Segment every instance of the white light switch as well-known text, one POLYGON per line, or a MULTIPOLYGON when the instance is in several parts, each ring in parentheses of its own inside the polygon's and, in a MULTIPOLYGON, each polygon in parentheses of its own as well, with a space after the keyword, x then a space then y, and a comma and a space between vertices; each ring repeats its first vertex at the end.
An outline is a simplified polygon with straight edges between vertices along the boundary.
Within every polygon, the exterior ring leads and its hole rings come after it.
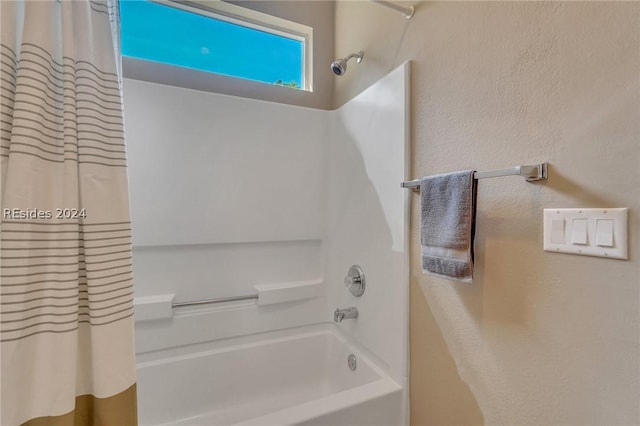
POLYGON ((544 251, 558 252, 582 255, 624 259, 628 259, 627 243, 628 233, 627 229, 628 209, 624 208, 582 208, 578 209, 544 209, 544 251))
POLYGON ((563 217, 558 219, 552 219, 551 224, 552 227, 551 232, 551 241, 554 243, 558 243, 560 244, 565 243, 565 222, 563 217))
POLYGON ((610 219, 596 219, 596 245, 604 247, 613 247, 613 238, 614 224, 614 220, 610 219))
POLYGON ((587 235, 588 219, 573 219, 572 224, 573 224, 572 229, 572 238, 571 240, 572 244, 585 245, 587 244, 588 239, 587 235))

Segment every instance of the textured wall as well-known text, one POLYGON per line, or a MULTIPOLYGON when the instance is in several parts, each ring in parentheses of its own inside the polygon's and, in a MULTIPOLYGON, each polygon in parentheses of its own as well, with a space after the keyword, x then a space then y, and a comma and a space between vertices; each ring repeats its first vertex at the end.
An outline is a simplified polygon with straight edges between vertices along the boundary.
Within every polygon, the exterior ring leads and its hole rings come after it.
POLYGON ((468 168, 483 170, 541 161, 551 162, 549 182, 531 185, 516 177, 482 180, 479 186, 476 278, 470 286, 427 277, 420 272, 417 197, 412 206, 411 340, 411 413, 413 425, 481 424, 504 425, 585 425, 589 424, 640 425, 639 231, 640 194, 640 3, 523 3, 517 2, 419 3, 415 17, 408 21, 392 11, 370 2, 339 1, 336 5, 336 56, 365 49, 365 62, 351 65, 346 77, 335 80, 334 105, 339 106, 405 60, 412 60, 412 165, 414 177, 468 168), (630 207, 630 261, 622 261, 542 252, 542 209, 550 207, 630 207))

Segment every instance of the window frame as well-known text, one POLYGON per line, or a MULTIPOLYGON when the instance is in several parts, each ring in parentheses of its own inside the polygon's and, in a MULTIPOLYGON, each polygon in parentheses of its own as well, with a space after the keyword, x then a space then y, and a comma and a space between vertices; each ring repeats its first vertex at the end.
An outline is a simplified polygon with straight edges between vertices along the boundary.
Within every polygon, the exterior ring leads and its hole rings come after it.
MULTIPOLYGON (((313 92, 313 28, 303 24, 298 23, 219 0, 191 0, 187 1, 173 0, 149 0, 150 2, 174 8, 218 20, 287 38, 296 40, 301 42, 303 59, 302 68, 302 83, 300 88, 295 90, 313 92)), ((251 81, 239 76, 230 75, 226 77, 240 80, 251 81)), ((131 57, 125 57, 134 61, 149 61, 143 58, 131 57)), ((172 67, 186 69, 177 64, 166 64, 172 67)), ((203 70, 196 70, 200 72, 219 75, 214 72, 203 70)), ((256 83, 269 85, 269 83, 258 82, 256 83)))

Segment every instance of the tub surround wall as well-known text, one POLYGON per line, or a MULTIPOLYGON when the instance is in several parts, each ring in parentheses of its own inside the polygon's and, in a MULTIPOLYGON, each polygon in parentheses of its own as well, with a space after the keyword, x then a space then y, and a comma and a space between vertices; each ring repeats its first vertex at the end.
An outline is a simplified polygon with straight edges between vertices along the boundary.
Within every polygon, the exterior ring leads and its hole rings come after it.
POLYGON ((336 53, 364 49, 367 59, 336 82, 335 103, 340 106, 405 60, 412 59, 412 177, 470 168, 485 170, 540 161, 550 161, 549 182, 530 185, 517 178, 484 179, 479 183, 476 246, 476 277, 471 286, 425 276, 420 270, 417 197, 413 199, 412 220, 411 355, 411 421, 413 425, 508 424, 632 425, 640 423, 640 332, 640 255, 640 127, 640 3, 582 2, 526 3, 518 2, 418 2, 415 16, 408 21, 394 12, 371 2, 336 1, 336 53), (542 251, 542 209, 552 207, 629 207, 630 261, 621 261, 548 253, 542 251))
POLYGON ((326 273, 331 309, 355 306, 360 311, 357 320, 344 320, 339 326, 369 348, 388 366, 393 377, 403 384, 407 375, 407 351, 408 259, 407 255, 408 211, 405 207, 409 194, 399 186, 408 173, 405 166, 408 155, 408 101, 409 63, 405 63, 381 79, 332 114, 332 137, 328 140, 327 171, 326 238, 325 243, 326 273), (366 292, 360 297, 355 297, 341 284, 351 265, 358 265, 363 268, 366 279, 366 292))
MULTIPOLYGON (((140 297, 175 293, 175 301, 180 302, 252 294, 256 293, 255 285, 281 284, 324 280, 323 242, 324 176, 325 141, 328 137, 328 112, 125 79, 124 96, 127 131, 135 269, 135 296, 140 297)), ((255 306, 254 302, 174 309, 174 319, 138 322, 138 352, 177 345, 320 322, 326 318, 326 301, 323 293, 318 297, 292 302, 279 306, 255 306)))
POLYGON ((157 294, 177 294, 176 301, 180 302, 221 297, 246 295, 255 293, 254 286, 260 285, 317 280, 323 278, 323 249, 321 240, 308 240, 304 241, 282 241, 250 243, 204 244, 153 246, 135 246, 136 274, 140 282, 138 297, 157 294))
POLYGON ((320 240, 323 234, 324 142, 328 136, 328 112, 131 80, 125 80, 125 112, 127 120, 128 154, 132 159, 131 176, 134 246, 158 246, 190 244, 212 244, 283 241, 320 240))
MULTIPOLYGON (((408 294, 408 193, 399 186, 407 177, 408 107, 409 64, 405 63, 338 110, 328 112, 129 80, 125 81, 125 110, 128 127, 136 296, 140 298, 173 293, 177 302, 261 293, 261 299, 220 304, 168 309, 169 297, 158 312, 171 312, 169 318, 137 321, 137 353, 143 357, 161 353, 168 348, 190 347, 195 344, 312 324, 328 323, 339 328, 352 344, 363 346, 396 384, 384 417, 368 418, 362 409, 352 409, 357 400, 342 403, 344 410, 335 418, 349 418, 345 424, 368 424, 372 421, 406 424, 408 294), (364 269, 368 286, 363 296, 355 299, 342 284, 349 267, 357 263, 364 269), (353 306, 359 308, 359 318, 333 325, 333 310, 353 306)), ((368 400, 360 394, 357 404, 368 400)))

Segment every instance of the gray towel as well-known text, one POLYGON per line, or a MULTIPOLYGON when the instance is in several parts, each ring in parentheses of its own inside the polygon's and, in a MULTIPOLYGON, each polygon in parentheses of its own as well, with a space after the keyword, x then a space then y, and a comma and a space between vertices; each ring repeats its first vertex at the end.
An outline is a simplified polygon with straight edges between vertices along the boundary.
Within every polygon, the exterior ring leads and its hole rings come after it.
POLYGON ((420 184, 421 204, 421 239, 423 271, 447 278, 452 278, 470 283, 473 275, 473 243, 475 231, 475 223, 477 182, 473 177, 473 170, 452 173, 421 178, 420 184))

